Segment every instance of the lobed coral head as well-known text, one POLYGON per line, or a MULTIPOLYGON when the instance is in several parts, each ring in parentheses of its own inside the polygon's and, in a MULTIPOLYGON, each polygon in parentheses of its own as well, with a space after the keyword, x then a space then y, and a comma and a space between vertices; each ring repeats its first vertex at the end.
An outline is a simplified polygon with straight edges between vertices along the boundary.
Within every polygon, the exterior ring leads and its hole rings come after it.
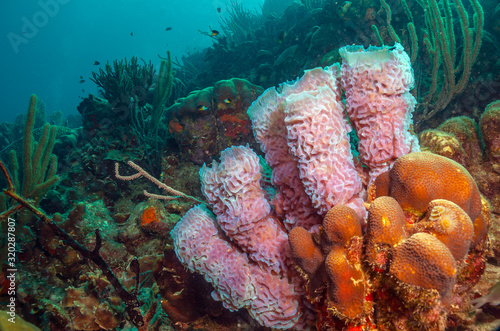
POLYGON ((416 224, 416 229, 420 229, 433 235, 444 244, 450 251, 454 257, 457 263, 461 263, 469 251, 474 232, 473 224, 468 215, 457 205, 453 202, 441 199, 430 201, 425 219, 416 224))
POLYGON ((397 201, 405 212, 421 217, 425 212, 429 203, 436 199, 445 199, 455 203, 467 213, 473 222, 482 222, 482 205, 479 191, 473 178, 465 168, 456 162, 445 157, 426 152, 414 152, 398 158, 389 172, 388 181, 386 175, 380 176, 374 181, 375 189, 371 187, 371 192, 386 192, 397 201))
POLYGON ((324 260, 321 250, 318 245, 314 242, 313 235, 305 229, 301 227, 294 227, 288 235, 290 246, 294 260, 306 274, 310 276, 316 273, 319 267, 323 264, 324 260))
POLYGON ((457 274, 457 266, 454 258, 449 249, 438 239, 432 235, 427 233, 416 233, 407 240, 395 248, 393 260, 389 272, 399 280, 405 283, 427 289, 432 289, 437 290, 444 299, 450 296, 457 274))
POLYGON ((376 270, 383 270, 387 267, 391 252, 393 247, 407 238, 406 227, 406 221, 404 213, 400 206, 394 198, 386 196, 382 196, 373 201, 370 206, 367 224, 366 234, 364 238, 366 247, 365 252, 367 260, 376 270))
POLYGON ((346 247, 349 243, 350 239, 355 236, 362 237, 362 226, 361 228, 362 221, 356 212, 350 207, 343 205, 339 205, 330 209, 325 216, 323 221, 323 225, 321 233, 322 248, 327 253, 331 250, 333 245, 337 245, 341 247, 346 247))
POLYGON ((364 285, 364 275, 360 267, 350 262, 346 255, 346 249, 339 247, 335 247, 327 256, 325 263, 327 273, 331 282, 327 294, 329 303, 328 308, 332 310, 334 314, 337 314, 344 318, 353 319, 361 315, 364 311, 365 286, 364 285))

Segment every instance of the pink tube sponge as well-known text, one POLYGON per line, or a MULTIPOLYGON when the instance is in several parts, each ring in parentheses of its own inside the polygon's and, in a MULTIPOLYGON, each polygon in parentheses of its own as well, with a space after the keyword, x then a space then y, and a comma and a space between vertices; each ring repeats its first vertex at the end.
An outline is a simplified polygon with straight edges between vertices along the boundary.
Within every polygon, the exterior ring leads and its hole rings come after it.
POLYGON ((315 210, 300 178, 297 160, 290 154, 287 139, 287 130, 284 123, 285 115, 283 104, 283 95, 277 92, 276 88, 272 87, 266 90, 248 109, 248 114, 252 121, 254 135, 265 155, 267 164, 273 169, 271 181, 278 191, 272 203, 279 216, 284 218, 284 225, 288 231, 297 225, 309 229, 313 226, 321 223, 321 219, 315 210))
POLYGON ((347 109, 350 121, 354 124, 359 140, 359 149, 361 161, 370 168, 371 182, 381 173, 389 169, 397 158, 410 152, 419 151, 419 146, 417 138, 412 132, 411 127, 412 114, 416 100, 409 92, 413 87, 414 83, 413 74, 409 58, 400 44, 397 44, 393 47, 385 46, 380 48, 376 47, 371 47, 365 50, 362 46, 348 46, 341 48, 339 52, 343 60, 342 69, 342 81, 346 97, 347 109))
POLYGON ((214 161, 211 169, 204 165, 200 172, 202 191, 212 206, 218 222, 224 232, 253 260, 269 270, 278 273, 286 271, 286 255, 282 254, 288 248, 288 237, 280 226, 279 222, 270 215, 271 208, 260 185, 261 167, 257 155, 248 147, 239 146, 228 148, 222 152, 220 165, 214 161))
POLYGON ((247 309, 251 316, 262 325, 279 329, 288 329, 293 327, 299 320, 302 314, 299 304, 299 294, 295 293, 295 285, 279 275, 269 273, 255 264, 250 262, 246 254, 241 252, 236 246, 226 241, 224 236, 218 231, 214 215, 203 206, 200 205, 189 210, 173 230, 174 246, 176 254, 180 261, 192 271, 201 273, 205 279, 215 287, 212 296, 215 300, 222 301, 224 307, 233 311, 243 308, 247 309))
POLYGON ((365 214, 362 197, 364 193, 361 180, 355 167, 350 149, 348 133, 351 129, 344 116, 344 108, 341 100, 340 79, 340 68, 338 64, 323 69, 317 68, 306 71, 303 77, 292 84, 283 84, 280 88, 281 94, 274 89, 269 89, 249 107, 248 114, 252 121, 255 136, 266 156, 267 163, 273 168, 273 184, 277 186, 279 192, 275 200, 282 203, 276 208, 286 214, 285 225, 289 229, 294 226, 309 228, 320 222, 316 215, 323 215, 332 207, 338 204, 347 204, 363 218, 365 214))
POLYGON ((301 178, 304 184, 305 190, 319 214, 323 215, 335 205, 346 205, 354 209, 360 216, 364 216, 365 210, 360 194, 363 190, 361 181, 355 168, 353 161, 348 134, 352 129, 344 117, 344 112, 338 79, 340 75, 338 65, 323 69, 318 68, 307 71, 301 79, 295 84, 293 93, 286 98, 285 105, 287 136, 289 151, 297 160, 301 178))

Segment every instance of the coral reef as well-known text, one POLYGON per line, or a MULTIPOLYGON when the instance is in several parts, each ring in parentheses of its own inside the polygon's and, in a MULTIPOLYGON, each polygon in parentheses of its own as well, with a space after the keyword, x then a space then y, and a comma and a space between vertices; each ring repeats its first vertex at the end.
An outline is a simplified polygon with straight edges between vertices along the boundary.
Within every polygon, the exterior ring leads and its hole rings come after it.
POLYGON ((491 205, 492 209, 496 214, 500 213, 500 204, 498 187, 500 187, 500 170, 498 154, 498 132, 500 132, 500 127, 498 124, 499 113, 498 100, 487 106, 481 118, 479 125, 472 119, 464 117, 452 118, 446 121, 436 129, 428 130, 423 131, 420 135, 420 139, 422 147, 437 154, 448 157, 459 163, 468 169, 478 186, 480 191, 485 195, 491 205))
POLYGON ((488 248, 487 231, 490 224, 490 209, 467 170, 452 160, 426 152, 418 152, 418 143, 410 129, 413 98, 406 94, 413 83, 408 58, 400 47, 357 51, 344 57, 344 88, 350 89, 357 76, 350 68, 360 67, 385 88, 357 87, 358 93, 346 93, 348 118, 367 143, 383 136, 381 142, 360 151, 364 169, 353 162, 347 138, 350 127, 344 120, 339 85, 341 75, 338 66, 311 70, 293 84, 283 84, 278 91, 269 88, 248 110, 256 137, 266 155, 266 161, 273 168, 272 182, 279 189, 270 206, 260 185, 261 175, 257 156, 247 147, 232 147, 222 152, 221 163, 213 162, 211 170, 204 166, 200 172, 202 189, 216 216, 202 206, 191 209, 176 226, 172 233, 176 255, 191 270, 202 274, 214 287, 213 297, 231 310, 245 308, 260 324, 275 328, 305 328, 315 318, 318 329, 362 327, 397 328, 408 329, 433 327, 442 330, 448 325, 465 325, 470 322, 466 314, 472 294, 470 290, 479 280, 484 271, 488 248), (392 105, 385 119, 377 119, 377 113, 378 98, 392 105), (305 281, 305 293, 289 259, 295 260, 305 281), (369 208, 367 217, 363 200, 366 196, 369 208), (315 223, 318 217, 324 218, 322 227, 315 223), (267 279, 266 285, 250 286, 261 283, 261 279, 267 279), (360 114, 372 112, 370 120, 360 114), (281 220, 289 233, 278 226, 281 220), (280 281, 273 280, 272 275, 280 275, 280 281), (377 158, 385 152, 389 153, 381 160, 377 158), (366 122, 372 125, 370 131, 365 128, 366 122), (288 237, 290 247, 282 243, 288 237), (356 95, 366 103, 356 102, 356 95), (263 303, 268 309, 260 313, 263 303))
MULTIPOLYGON (((500 225, 499 104, 499 57, 497 35, 499 5, 483 1, 484 23, 476 0, 460 9, 460 0, 445 13, 447 0, 426 13, 415 1, 367 0, 341 3, 331 0, 267 1, 262 15, 232 0, 220 13, 221 33, 211 37, 212 47, 178 58, 163 57, 157 79, 149 63, 114 61, 93 77, 106 100, 90 95, 79 104, 78 129, 70 130, 58 112, 48 116, 50 127, 46 130, 44 105, 37 98, 35 119, 19 116, 14 123, 0 123, 0 159, 12 169, 10 151, 37 156, 25 158, 40 175, 34 203, 21 192, 21 185, 5 190, 12 196, 6 212, 0 213, 0 224, 8 216, 22 221, 16 232, 16 327, 47 330, 100 330, 107 329, 174 330, 367 329, 497 329, 500 313, 495 300, 500 264, 500 225), (392 44, 396 36, 411 55, 409 59, 398 44, 379 49, 350 46, 339 51, 339 45, 392 44), (439 36, 436 29, 419 29, 440 22, 426 20, 432 15, 450 23, 439 36), (415 106, 416 129, 430 128, 415 139, 411 117, 415 106), (30 126, 32 144, 24 144, 25 127, 30 126), (57 157, 57 173, 49 167, 51 154, 57 157), (418 152, 419 148, 453 159, 418 152), (449 44, 441 43, 454 32, 449 44), (458 10, 469 16, 458 19, 458 10)), ((6 265, 0 271, 0 303, 11 299, 6 265)), ((24 162, 19 161, 19 185, 23 182, 24 162)), ((0 311, 0 330, 8 315, 0 311)))
POLYGON ((210 162, 212 158, 231 145, 246 144, 255 145, 251 136, 251 124, 246 112, 251 103, 261 94, 262 88, 243 79, 233 78, 232 79, 219 81, 211 87, 191 92, 187 97, 179 99, 177 103, 167 109, 167 118, 169 129, 180 148, 181 160, 188 160, 196 164, 201 164, 210 162))
MULTIPOLYGON (((411 153, 399 158, 387 175, 392 181, 400 172, 410 170, 413 175, 402 179, 388 189, 379 190, 369 208, 366 229, 363 234, 353 211, 340 206, 332 208, 325 217, 319 234, 312 234, 314 239, 308 242, 289 237, 295 260, 307 276, 310 299, 319 306, 326 304, 336 317, 324 324, 338 327, 338 318, 349 326, 373 324, 380 328, 399 329, 432 328, 443 329, 450 323, 467 324, 468 302, 471 298, 470 288, 477 283, 484 270, 488 249, 487 230, 490 220, 490 211, 486 204, 481 204, 478 188, 466 170, 458 164, 446 158, 428 153, 411 153), (317 256, 318 267, 311 274, 309 264, 303 264, 301 252, 314 250, 324 253, 317 256), (439 176, 440 183, 456 183, 470 188, 462 191, 451 189, 449 185, 441 190, 432 175, 439 176), (317 299, 324 290, 326 294, 326 303, 317 299), (349 295, 338 294, 339 288, 343 288, 349 295), (338 274, 339 266, 348 271, 338 274), (419 183, 418 178, 429 178, 419 183), (443 172, 443 167, 450 169, 443 172)), ((377 179, 373 185, 377 186, 388 183, 377 179)))
POLYGON ((112 65, 108 62, 105 66, 105 70, 99 68, 99 72, 92 72, 91 80, 101 89, 101 93, 108 101, 114 105, 124 104, 128 104, 130 98, 137 98, 143 103, 145 103, 145 97, 153 82, 154 69, 151 62, 139 65, 137 57, 133 56, 129 62, 127 59, 113 61, 112 65))
POLYGON ((81 287, 77 288, 71 287, 67 289, 62 305, 70 321, 73 328, 79 330, 90 330, 113 329, 119 327, 119 321, 123 319, 123 307, 121 307, 121 299, 118 297, 110 297, 109 300, 103 300, 108 296, 106 287, 111 287, 108 281, 100 275, 87 274, 84 278, 85 283, 81 287))
MULTIPOLYGON (((498 28, 498 20, 495 15, 495 3, 486 1, 459 1, 455 4, 439 6, 433 1, 399 1, 369 0, 340 3, 332 0, 318 1, 280 1, 278 6, 269 1, 266 3, 261 18, 253 13, 243 13, 246 22, 249 18, 257 25, 225 30, 214 40, 212 47, 183 57, 176 74, 185 82, 187 91, 192 91, 229 77, 239 77, 266 88, 301 75, 302 71, 319 66, 327 66, 339 61, 338 49, 344 45, 391 45, 399 42, 411 56, 419 89, 414 94, 418 102, 415 117, 419 131, 431 127, 435 127, 450 117, 463 115, 474 116, 477 121, 483 108, 489 103, 499 98, 498 42, 494 36, 498 28), (443 28, 452 23, 453 29, 443 28), (474 33, 468 36, 469 29, 473 29, 474 33), (271 13, 266 7, 271 7, 275 12, 271 13), (246 54, 257 54, 250 58, 246 54)), ((238 27, 241 16, 237 15, 227 26, 238 27)))

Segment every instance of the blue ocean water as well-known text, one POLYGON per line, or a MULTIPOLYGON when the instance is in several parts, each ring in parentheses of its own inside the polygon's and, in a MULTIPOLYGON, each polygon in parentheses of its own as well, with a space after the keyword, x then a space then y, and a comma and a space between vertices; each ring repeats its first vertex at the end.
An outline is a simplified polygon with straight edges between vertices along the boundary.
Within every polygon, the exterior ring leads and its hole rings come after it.
MULTIPOLYGON (((58 110, 67 115, 77 113, 76 108, 82 97, 97 93, 97 87, 89 78, 92 72, 104 67, 106 62, 136 56, 152 62, 157 70, 160 62, 158 54, 165 56, 168 49, 174 58, 211 45, 213 40, 199 32, 219 28, 219 21, 226 13, 225 8, 230 4, 230 0, 152 0, 148 1, 132 0, 110 0, 106 1, 92 0, 22 0, 22 1, 0 1, 0 33, 2 37, 0 47, 0 70, 2 77, 0 81, 0 96, 2 100, 0 111, 0 122, 13 121, 17 115, 26 112, 30 94, 36 93, 43 101, 47 115, 58 110), (99 62, 99 66, 94 65, 95 60, 99 62), (221 7, 221 14, 216 10, 221 7)), ((246 8, 259 10, 263 0, 239 0, 246 8)))

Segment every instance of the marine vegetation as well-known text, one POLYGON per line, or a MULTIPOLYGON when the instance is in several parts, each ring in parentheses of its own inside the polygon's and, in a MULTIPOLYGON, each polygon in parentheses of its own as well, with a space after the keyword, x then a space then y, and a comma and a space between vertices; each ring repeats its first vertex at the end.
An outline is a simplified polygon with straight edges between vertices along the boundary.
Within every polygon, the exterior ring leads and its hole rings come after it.
MULTIPOLYGON (((409 330, 494 329, 499 326, 498 281, 500 262, 500 54, 494 32, 500 29, 497 4, 491 1, 447 0, 280 1, 266 0, 260 14, 232 1, 225 7, 213 7, 221 22, 201 32, 213 45, 178 59, 169 53, 159 61, 157 76, 151 63, 135 58, 110 61, 91 77, 102 95, 87 95, 78 106, 79 123, 55 116, 47 124, 40 101, 33 95, 25 119, 0 124, 0 141, 7 147, 0 151, 0 226, 7 235, 0 241, 3 263, 0 273, 1 330, 15 313, 16 325, 32 330, 371 330, 409 330)), ((169 22, 160 29, 170 36, 181 30, 169 22)))
POLYGON ((138 64, 138 58, 133 56, 129 62, 126 58, 119 61, 115 59, 111 65, 108 61, 104 70, 100 68, 98 73, 92 72, 92 80, 101 90, 102 96, 111 103, 118 104, 124 103, 129 104, 131 98, 138 99, 141 106, 145 104, 145 97, 153 82, 154 70, 151 61, 147 63, 143 60, 143 65, 138 64))

